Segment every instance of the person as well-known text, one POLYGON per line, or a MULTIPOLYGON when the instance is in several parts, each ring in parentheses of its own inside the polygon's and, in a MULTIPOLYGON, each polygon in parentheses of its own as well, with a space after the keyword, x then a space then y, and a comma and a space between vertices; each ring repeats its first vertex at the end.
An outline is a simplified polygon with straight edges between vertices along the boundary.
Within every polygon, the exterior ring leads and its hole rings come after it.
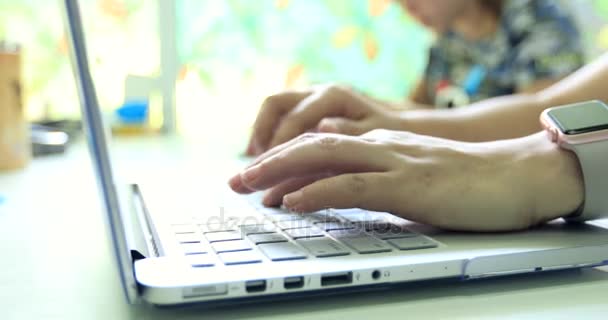
POLYGON ((455 107, 497 96, 537 91, 550 85, 584 65, 584 55, 579 33, 573 19, 559 3, 551 0, 399 0, 399 4, 416 20, 436 34, 436 39, 429 52, 428 62, 423 75, 409 95, 409 102, 405 104, 411 108, 455 107))
POLYGON ((407 219, 448 229, 475 231, 505 231, 522 229, 572 213, 583 204, 584 185, 580 165, 575 154, 559 147, 540 132, 539 115, 545 108, 592 99, 608 100, 608 53, 561 81, 539 92, 493 98, 463 109, 445 110, 424 110, 387 115, 388 111, 377 103, 345 88, 323 87, 308 91, 284 93, 270 97, 257 119, 250 146, 266 147, 255 151, 263 152, 252 164, 229 180, 229 186, 239 194, 269 189, 263 200, 269 206, 283 204, 289 209, 301 212, 311 212, 328 207, 343 208, 357 207, 366 209, 391 212, 407 219), (315 127, 322 129, 320 133, 303 133, 315 127), (360 134, 356 136, 339 133, 360 134))
POLYGON ((536 93, 527 93, 493 98, 476 103, 466 108, 434 110, 424 110, 402 111, 389 109, 381 102, 370 98, 346 87, 332 85, 316 86, 305 90, 284 92, 270 96, 266 99, 256 119, 246 152, 249 155, 258 155, 270 148, 274 147, 308 131, 315 131, 357 135, 379 128, 404 131, 456 140, 475 142, 516 138, 531 134, 541 130, 538 119, 541 112, 548 107, 567 104, 590 99, 608 101, 608 90, 604 90, 604 82, 608 80, 608 52, 557 83, 536 93))
MULTIPOLYGON (((481 101, 488 98, 518 93, 533 93, 549 86, 581 67, 585 60, 579 34, 574 22, 559 3, 551 0, 398 0, 399 4, 415 18, 437 35, 437 39, 430 50, 426 70, 405 103, 384 102, 359 94, 358 99, 375 100, 378 106, 385 106, 389 109, 432 109, 443 106, 452 107, 481 101)), ((246 154, 253 155, 266 147, 250 144, 246 154)))

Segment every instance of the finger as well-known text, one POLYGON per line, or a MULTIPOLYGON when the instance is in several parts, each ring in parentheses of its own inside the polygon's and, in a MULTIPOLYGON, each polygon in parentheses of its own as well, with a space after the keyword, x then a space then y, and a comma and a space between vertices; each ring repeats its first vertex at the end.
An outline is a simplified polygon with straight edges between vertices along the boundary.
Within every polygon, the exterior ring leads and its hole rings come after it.
POLYGON ((316 127, 321 120, 326 117, 345 116, 345 102, 340 100, 346 95, 338 96, 335 90, 330 88, 318 92, 311 95, 302 100, 290 113, 285 116, 277 127, 273 137, 268 146, 270 148, 283 143, 303 133, 316 127))
POLYGON ((386 173, 370 172, 372 173, 366 173, 344 174, 323 179, 317 181, 305 186, 297 191, 286 195, 283 199, 283 204, 289 209, 296 212, 312 212, 328 208, 358 208, 382 211, 387 208, 389 204, 383 202, 381 192, 386 189, 387 179, 386 173))
POLYGON ((282 144, 274 147, 266 151, 254 159, 254 161, 245 167, 245 171, 246 170, 258 164, 264 160, 276 154, 293 145, 304 142, 308 140, 314 139, 318 137, 318 135, 311 133, 307 133, 301 135, 282 144))
POLYGON ((228 183, 230 188, 234 191, 240 194, 247 194, 255 192, 255 190, 249 188, 242 183, 242 181, 239 176, 235 176, 230 179, 228 183))
POLYGON ((253 136, 252 136, 249 141, 246 149, 245 154, 247 156, 255 156, 256 154, 256 150, 254 147, 253 140, 253 136))
POLYGON ((301 188, 318 180, 327 177, 324 175, 319 175, 317 176, 313 176, 301 178, 292 179, 280 184, 273 188, 268 191, 263 198, 262 203, 266 206, 278 206, 282 204, 283 197, 287 194, 295 191, 301 188))
POLYGON ((357 137, 324 134, 300 143, 296 143, 257 164, 240 174, 242 184, 251 189, 264 190, 291 179, 321 174, 335 174, 348 172, 387 171, 391 165, 392 158, 382 154, 381 145, 367 142, 357 137))
MULTIPOLYGON (((313 138, 315 137, 314 133, 335 133, 351 135, 361 135, 370 131, 365 127, 371 127, 370 125, 365 125, 363 120, 360 121, 356 120, 350 120, 346 118, 338 117, 331 118, 327 118, 320 121, 320 127, 326 120, 331 121, 339 121, 344 123, 344 130, 341 129, 332 131, 333 130, 328 130, 322 131, 317 128, 285 142, 266 151, 260 155, 251 163, 244 169, 246 169, 255 165, 267 158, 273 155, 295 143, 299 143, 307 139, 313 138)), ((337 126, 342 128, 341 123, 337 126)))
POLYGON ((311 91, 290 91, 268 97, 264 102, 254 123, 253 132, 248 145, 248 154, 253 155, 262 153, 267 147, 273 135, 273 133, 284 115, 288 113, 299 104, 298 103, 310 95, 311 91))
POLYGON ((345 118, 339 117, 335 117, 331 118, 326 118, 321 120, 318 126, 318 131, 320 132, 337 133, 349 135, 359 135, 369 131, 369 129, 365 129, 362 120, 353 120, 345 118))

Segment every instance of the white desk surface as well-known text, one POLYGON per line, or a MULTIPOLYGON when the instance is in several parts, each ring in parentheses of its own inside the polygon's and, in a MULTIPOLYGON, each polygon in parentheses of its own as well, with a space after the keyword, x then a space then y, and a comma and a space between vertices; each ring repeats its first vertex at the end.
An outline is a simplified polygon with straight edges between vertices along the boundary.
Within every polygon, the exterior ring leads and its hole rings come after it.
MULTIPOLYGON (((409 285, 397 290, 355 294, 318 299, 270 303, 228 308, 163 310, 148 306, 130 306, 125 303, 103 225, 94 178, 84 144, 80 143, 69 150, 66 155, 36 159, 24 170, 0 174, 0 310, 0 319, 229 319, 254 318, 295 319, 445 318, 580 319, 608 319, 608 273, 599 269, 524 276, 473 282, 443 283, 409 285)), ((117 142, 115 156, 123 167, 136 176, 144 173, 180 170, 209 157, 173 143, 173 141, 135 140, 117 142)))

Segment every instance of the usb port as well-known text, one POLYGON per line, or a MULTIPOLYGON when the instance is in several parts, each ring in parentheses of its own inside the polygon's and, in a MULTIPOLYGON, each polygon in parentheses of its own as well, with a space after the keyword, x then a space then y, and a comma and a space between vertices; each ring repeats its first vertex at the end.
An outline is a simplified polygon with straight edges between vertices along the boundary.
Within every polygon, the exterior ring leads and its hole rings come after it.
POLYGON ((245 285, 247 293, 248 292, 249 293, 262 292, 266 290, 266 280, 253 280, 251 281, 247 281, 245 285))
POLYGON ((352 283, 352 272, 338 272, 340 273, 335 273, 325 274, 321 276, 321 285, 324 286, 330 286, 348 284, 352 283))
POLYGON ((292 277, 286 277, 284 280, 284 288, 287 289, 295 289, 302 288, 304 284, 304 277, 302 276, 296 276, 292 277))

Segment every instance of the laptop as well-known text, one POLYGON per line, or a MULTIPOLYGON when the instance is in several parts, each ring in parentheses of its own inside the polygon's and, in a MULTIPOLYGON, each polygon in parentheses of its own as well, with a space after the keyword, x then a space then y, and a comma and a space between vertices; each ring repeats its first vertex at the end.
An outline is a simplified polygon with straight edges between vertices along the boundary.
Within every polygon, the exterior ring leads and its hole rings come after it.
POLYGON ((124 293, 129 303, 146 303, 159 306, 175 306, 193 304, 224 304, 261 301, 387 288, 412 282, 445 279, 469 280, 508 275, 604 265, 608 263, 608 231, 596 223, 570 224, 557 220, 534 229, 519 232, 484 234, 449 232, 410 222, 385 212, 374 212, 357 209, 329 209, 309 214, 299 214, 276 208, 264 208, 255 195, 251 198, 229 193, 223 205, 205 204, 199 188, 164 188, 162 197, 156 195, 155 188, 136 184, 122 185, 114 177, 106 133, 88 64, 81 18, 77 0, 64 0, 70 40, 73 69, 76 77, 85 131, 98 184, 109 234, 124 293), (166 195, 175 192, 174 198, 166 195))

